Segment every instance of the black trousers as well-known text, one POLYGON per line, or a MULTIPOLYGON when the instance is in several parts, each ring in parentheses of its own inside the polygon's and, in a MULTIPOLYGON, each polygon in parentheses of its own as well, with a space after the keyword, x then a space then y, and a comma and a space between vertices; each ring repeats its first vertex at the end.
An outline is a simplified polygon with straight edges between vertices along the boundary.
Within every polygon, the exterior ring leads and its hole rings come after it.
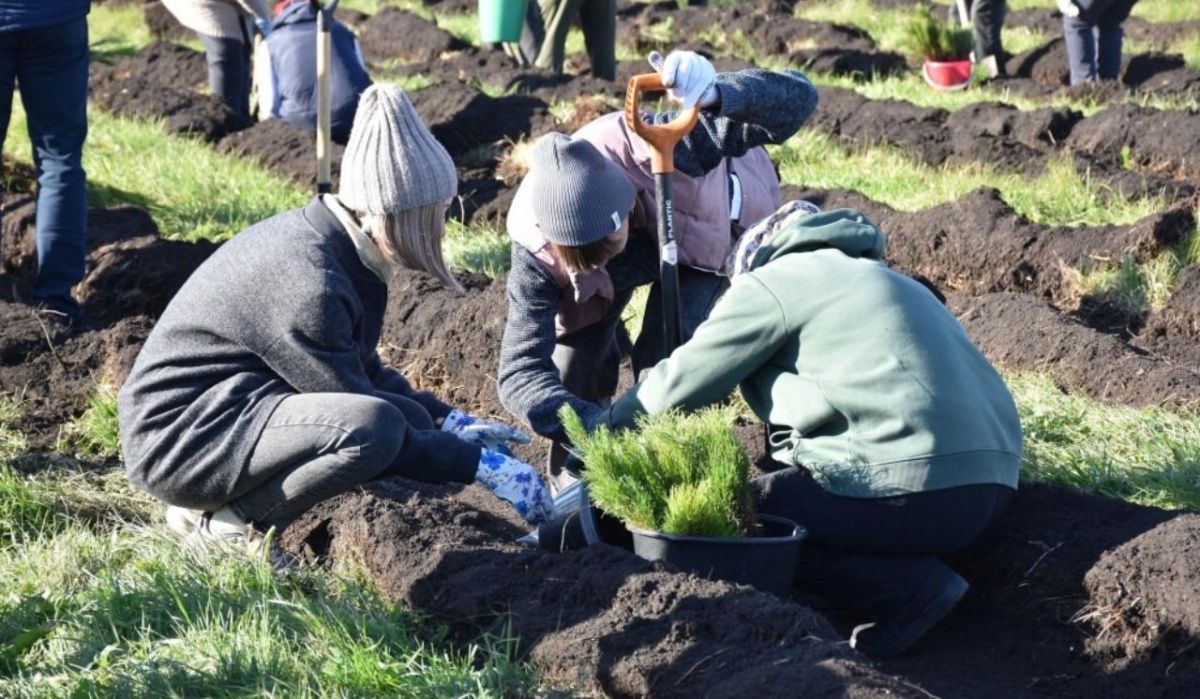
POLYGON ((887 498, 851 498, 831 494, 815 482, 806 468, 789 467, 754 480, 758 511, 789 518, 808 528, 808 537, 801 548, 797 582, 802 590, 812 595, 820 607, 831 611, 864 614, 871 618, 885 616, 892 610, 905 606, 927 586, 947 581, 954 572, 939 557, 964 549, 983 535, 1006 512, 1015 491, 1005 486, 990 484, 973 485, 887 498))

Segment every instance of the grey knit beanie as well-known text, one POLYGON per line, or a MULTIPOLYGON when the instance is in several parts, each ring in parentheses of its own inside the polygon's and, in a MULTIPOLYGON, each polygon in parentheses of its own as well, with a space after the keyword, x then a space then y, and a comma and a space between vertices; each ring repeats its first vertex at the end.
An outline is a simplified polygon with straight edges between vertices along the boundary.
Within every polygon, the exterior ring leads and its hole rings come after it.
POLYGON ((633 207, 636 193, 626 174, 616 165, 608 160, 588 141, 572 139, 562 133, 549 133, 536 142, 530 155, 530 169, 522 188, 529 188, 534 218, 544 236, 557 245, 581 246, 596 242, 618 229, 633 207))
POLYGON ((410 210, 451 199, 457 194, 457 176, 453 162, 446 150, 433 136, 418 115, 404 91, 396 85, 375 84, 365 90, 360 99, 347 146, 342 159, 339 198, 349 209, 370 214, 387 214, 410 210))

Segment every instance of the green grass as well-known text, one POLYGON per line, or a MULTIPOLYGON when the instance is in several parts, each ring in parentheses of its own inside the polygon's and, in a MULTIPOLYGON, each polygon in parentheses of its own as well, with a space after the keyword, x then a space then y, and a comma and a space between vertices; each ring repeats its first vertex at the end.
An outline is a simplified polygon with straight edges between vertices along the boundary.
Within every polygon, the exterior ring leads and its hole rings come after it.
POLYGON ((1099 269, 1080 271, 1077 282, 1083 294, 1098 298, 1132 316, 1139 316, 1147 312, 1160 310, 1166 303, 1175 287, 1178 275, 1184 267, 1200 262, 1200 229, 1172 249, 1164 251, 1152 259, 1140 264, 1130 256, 1126 256, 1115 265, 1108 264, 1099 269))
POLYGON ((1087 398, 1064 394, 1046 377, 1034 375, 1008 375, 1007 380, 1017 402, 1025 436, 1025 454, 1022 464, 1022 477, 1027 480, 1044 481, 1153 506, 1200 510, 1200 422, 1194 414, 1181 414, 1155 408, 1138 409, 1101 403, 1087 398))
POLYGON ((582 460, 589 465, 583 476, 588 483, 590 496, 601 508, 635 527, 677 535, 738 536, 746 533, 753 516, 748 481, 749 461, 731 430, 735 414, 731 408, 711 408, 690 414, 671 412, 640 419, 636 430, 612 431, 603 426, 588 434, 576 412, 565 406, 559 416, 582 460))
POLYGON ((108 381, 100 384, 88 399, 88 407, 81 415, 67 424, 55 450, 66 453, 72 451, 79 457, 91 459, 100 458, 116 458, 120 456, 120 445, 117 404, 117 390, 108 381))
POLYGON ((459 271, 483 274, 496 279, 506 274, 510 266, 511 258, 511 247, 507 234, 494 228, 480 226, 468 227, 453 219, 447 222, 446 236, 443 240, 443 252, 450 267, 459 271))
POLYGON ((898 209, 909 211, 923 209, 954 200, 981 186, 996 187, 1015 210, 1038 222, 1055 225, 1097 225, 1130 223, 1163 208, 1163 203, 1156 199, 1126 199, 1078 174, 1069 158, 1054 159, 1047 173, 1037 178, 997 172, 982 164, 950 165, 934 168, 918 162, 898 149, 889 147, 846 148, 832 138, 815 131, 803 130, 773 153, 779 160, 782 181, 811 187, 851 189, 898 209))
POLYGON ((143 19, 143 7, 137 3, 122 4, 104 3, 93 5, 88 17, 89 42, 92 59, 106 61, 133 54, 154 40, 143 19))
POLYGON ((147 519, 158 508, 115 473, 106 486, 110 519, 79 516, 89 505, 80 475, 40 474, 35 479, 0 466, 0 690, 4 697, 143 696, 514 696, 532 693, 528 670, 513 661, 513 638, 486 637, 464 648, 452 648, 441 629, 418 615, 382 601, 354 570, 330 574, 317 568, 277 576, 266 562, 222 547, 183 545, 147 519))
POLYGON ((25 453, 28 447, 28 442, 25 436, 19 429, 19 422, 24 413, 24 406, 22 400, 17 396, 0 393, 0 463, 25 453))
MULTIPOLYGON (((1132 14, 1145 20, 1156 23, 1179 22, 1193 20, 1200 20, 1200 5, 1192 0, 1142 0, 1134 6, 1132 14)), ((1037 0, 1018 0, 1018 2, 1033 2, 1037 0)))

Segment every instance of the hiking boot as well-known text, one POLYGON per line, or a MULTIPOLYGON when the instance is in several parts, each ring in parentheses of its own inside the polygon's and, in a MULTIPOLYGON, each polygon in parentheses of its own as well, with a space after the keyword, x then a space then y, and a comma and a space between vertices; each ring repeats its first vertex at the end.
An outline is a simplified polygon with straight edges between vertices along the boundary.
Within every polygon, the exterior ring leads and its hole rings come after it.
POLYGON ((960 576, 952 571, 942 584, 927 586, 906 606, 876 622, 858 625, 853 629, 849 642, 850 647, 871 656, 879 658, 891 657, 902 653, 948 615, 969 589, 969 584, 960 576))

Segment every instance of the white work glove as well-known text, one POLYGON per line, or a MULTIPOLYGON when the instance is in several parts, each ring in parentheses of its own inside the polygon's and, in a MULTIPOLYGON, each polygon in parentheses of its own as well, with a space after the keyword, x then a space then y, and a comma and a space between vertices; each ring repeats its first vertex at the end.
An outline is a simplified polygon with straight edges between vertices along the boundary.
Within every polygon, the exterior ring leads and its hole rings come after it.
POLYGON ((481 420, 458 410, 452 410, 442 423, 441 430, 451 433, 462 441, 488 449, 511 455, 506 443, 510 442, 522 444, 528 444, 531 440, 530 436, 520 430, 506 424, 489 422, 481 420))
POLYGON ((1064 16, 1072 18, 1077 18, 1081 12, 1079 7, 1071 0, 1057 0, 1057 7, 1064 16))
POLYGON ((711 62, 700 54, 690 51, 673 51, 664 59, 658 51, 652 51, 648 57, 650 65, 660 74, 664 86, 669 88, 668 93, 671 98, 681 103, 684 109, 689 109, 694 105, 704 108, 714 105, 719 99, 719 92, 715 83, 717 73, 711 62))
POLYGON ((507 455, 491 450, 483 449, 476 474, 476 482, 487 488, 498 497, 509 502, 525 520, 534 525, 541 524, 554 514, 553 502, 549 491, 540 475, 534 467, 507 455))

